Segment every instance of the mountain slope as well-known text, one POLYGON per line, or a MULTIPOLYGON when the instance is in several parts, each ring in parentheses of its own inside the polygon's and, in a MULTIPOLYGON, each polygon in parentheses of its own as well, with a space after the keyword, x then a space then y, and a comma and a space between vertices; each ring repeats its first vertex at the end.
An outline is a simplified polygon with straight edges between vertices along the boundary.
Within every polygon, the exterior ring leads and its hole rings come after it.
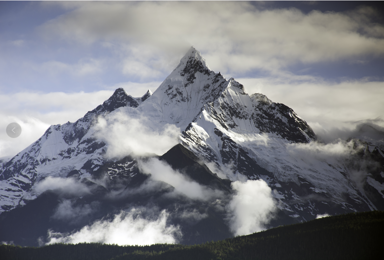
POLYGON ((90 128, 97 122, 97 116, 105 116, 111 112, 123 106, 127 106, 136 108, 152 94, 148 92, 141 98, 134 98, 126 94, 122 88, 116 90, 112 96, 106 101, 93 110, 88 112, 85 116, 74 123, 69 122, 63 125, 55 125, 48 128, 44 135, 31 145, 4 164, 0 177, 0 212, 6 210, 10 210, 16 207, 25 205, 26 201, 37 198, 32 189, 33 185, 48 176, 65 177, 80 174, 89 173, 90 167, 92 174, 97 174, 97 170, 104 162, 103 156, 105 144, 101 141, 96 139, 93 135, 94 130, 90 128))

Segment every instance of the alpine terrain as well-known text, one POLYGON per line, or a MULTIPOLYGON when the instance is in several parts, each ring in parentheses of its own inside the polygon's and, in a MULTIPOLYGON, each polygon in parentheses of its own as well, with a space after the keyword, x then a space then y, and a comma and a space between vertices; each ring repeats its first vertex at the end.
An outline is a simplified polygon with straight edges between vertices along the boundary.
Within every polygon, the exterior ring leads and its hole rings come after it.
POLYGON ((290 108, 283 104, 275 103, 262 94, 247 94, 242 84, 232 78, 227 80, 222 75, 211 70, 197 50, 191 47, 177 66, 153 94, 149 91, 140 98, 134 98, 120 88, 106 101, 75 122, 50 126, 42 137, 10 160, 1 164, 0 173, 0 241, 32 246, 58 242, 95 242, 140 244, 138 233, 149 232, 144 244, 160 242, 190 244, 222 239, 283 225, 308 221, 325 214, 333 215, 384 209, 384 152, 375 143, 353 139, 326 144, 320 142, 311 127, 290 108), (111 238, 116 230, 123 232, 127 237, 111 238))

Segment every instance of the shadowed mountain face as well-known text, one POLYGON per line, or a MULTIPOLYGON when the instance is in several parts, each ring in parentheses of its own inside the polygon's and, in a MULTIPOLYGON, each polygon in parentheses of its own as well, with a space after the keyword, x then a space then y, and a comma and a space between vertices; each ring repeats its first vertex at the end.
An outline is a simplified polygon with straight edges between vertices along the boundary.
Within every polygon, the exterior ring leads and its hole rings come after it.
MULTIPOLYGON (((117 89, 109 99, 74 123, 51 126, 42 137, 2 166, 0 177, 0 240, 23 245, 35 245, 50 242, 74 242, 78 235, 99 225, 109 226, 114 223, 134 226, 141 221, 161 228, 161 234, 175 242, 191 244, 221 239, 274 226, 310 220, 321 214, 333 215, 350 212, 383 209, 384 175, 384 152, 378 147, 356 139, 327 145, 316 142, 316 136, 308 124, 291 109, 283 104, 275 103, 262 94, 246 94, 243 86, 232 78, 228 80, 209 69, 199 52, 192 47, 176 67, 152 95, 149 91, 141 98, 130 97, 123 89, 117 89), (135 149, 125 149, 127 134, 136 149, 142 146, 170 144, 167 152, 160 154, 137 153, 135 149), (150 141, 138 137, 135 132, 126 132, 131 127, 137 127, 138 132, 152 133, 150 141), (179 134, 177 140, 168 136, 177 130, 179 134), (101 131, 112 125, 117 132, 101 131), (120 152, 109 155, 111 150, 120 152)), ((105 237, 93 242, 108 242, 105 237)), ((373 131, 362 126, 361 131, 373 131)))

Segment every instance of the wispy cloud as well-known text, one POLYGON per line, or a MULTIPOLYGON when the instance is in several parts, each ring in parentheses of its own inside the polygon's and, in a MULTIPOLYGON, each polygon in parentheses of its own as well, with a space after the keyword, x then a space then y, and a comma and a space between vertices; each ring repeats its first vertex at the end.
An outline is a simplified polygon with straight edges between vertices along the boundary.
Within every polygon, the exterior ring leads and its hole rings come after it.
POLYGON ((34 185, 33 190, 38 196, 46 191, 52 191, 59 194, 69 195, 82 196, 91 193, 90 189, 84 184, 72 178, 68 178, 52 177, 50 176, 34 185))
POLYGON ((152 180, 164 182, 170 185, 175 188, 175 195, 183 195, 191 199, 204 201, 223 196, 222 192, 204 186, 190 179, 178 171, 173 170, 168 164, 159 160, 155 158, 144 161, 139 161, 139 167, 141 171, 147 174, 150 174, 152 180))
POLYGON ((41 64, 41 66, 34 66, 33 70, 37 70, 40 73, 47 75, 48 74, 59 74, 63 75, 67 74, 74 76, 80 76, 93 75, 101 72, 102 68, 102 63, 100 60, 92 59, 83 59, 74 64, 70 64, 58 61, 53 60, 51 61, 47 61, 41 64))
POLYGON ((313 11, 306 14, 295 8, 287 9, 258 9, 257 5, 243 2, 207 3, 189 2, 185 3, 175 2, 165 2, 159 3, 144 2, 136 4, 124 3, 87 3, 79 5, 73 10, 45 24, 40 28, 43 33, 52 37, 60 32, 58 36, 71 41, 76 40, 87 44, 100 40, 122 39, 137 43, 150 43, 163 46, 164 50, 195 43, 197 48, 208 54, 206 58, 212 66, 218 67, 222 71, 230 73, 249 71, 256 68, 273 71, 298 62, 311 63, 349 59, 353 60, 362 56, 384 54, 383 33, 383 26, 371 22, 371 16, 376 13, 374 9, 367 7, 344 13, 313 11), (229 19, 235 15, 237 19, 229 19))
POLYGON ((236 167, 232 161, 228 164, 224 164, 223 167, 218 167, 215 163, 207 161, 203 163, 214 173, 217 174, 219 178, 224 179, 228 179, 232 181, 236 181, 245 182, 247 179, 247 177, 236 170, 236 167))
POLYGON ((364 193, 364 186, 367 181, 367 177, 370 176, 373 171, 380 169, 380 164, 369 156, 362 156, 362 154, 367 147, 366 144, 359 141, 352 140, 348 141, 339 140, 336 142, 326 144, 317 142, 312 142, 308 144, 289 144, 286 148, 291 160, 301 161, 307 167, 311 167, 321 174, 321 179, 316 181, 316 176, 309 172, 302 177, 310 180, 311 179, 317 183, 328 180, 328 183, 317 185, 319 187, 327 189, 331 192, 337 193, 349 189, 350 184, 351 185, 358 188, 360 192, 364 193), (339 181, 339 187, 332 182, 339 181), (343 172, 344 176, 340 176, 341 172, 343 172), (333 168, 326 169, 331 166, 333 168))
POLYGON ((98 210, 100 203, 95 201, 89 204, 83 205, 76 205, 75 202, 69 199, 63 199, 59 204, 55 210, 54 214, 52 216, 53 219, 59 220, 68 223, 69 225, 78 223, 98 210))

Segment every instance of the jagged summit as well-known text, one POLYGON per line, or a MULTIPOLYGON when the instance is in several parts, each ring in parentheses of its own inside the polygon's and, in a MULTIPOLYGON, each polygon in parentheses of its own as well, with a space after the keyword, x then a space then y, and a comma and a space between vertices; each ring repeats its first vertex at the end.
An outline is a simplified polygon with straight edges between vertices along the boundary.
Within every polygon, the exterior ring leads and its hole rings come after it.
POLYGON ((228 85, 229 82, 219 73, 216 73, 208 68, 205 61, 199 52, 195 48, 191 47, 181 60, 179 64, 163 82, 147 102, 145 102, 138 108, 150 117, 159 118, 161 122, 175 124, 183 131, 188 125, 197 115, 201 110, 204 105, 216 99, 228 85))
POLYGON ((152 93, 149 89, 141 98, 141 102, 143 102, 147 99, 152 95, 152 93))
POLYGON ((132 97, 133 96, 127 94, 123 88, 117 88, 114 92, 112 96, 101 105, 100 105, 95 109, 96 110, 90 111, 98 114, 106 112, 111 112, 121 107, 127 106, 136 108, 137 107, 143 102, 149 98, 152 94, 150 90, 147 91, 143 96, 138 98, 132 97))
POLYGON ((210 70, 206 63, 205 59, 202 56, 200 52, 196 50, 192 45, 190 48, 180 61, 179 65, 177 66, 175 70, 176 70, 181 67, 185 67, 185 65, 189 63, 194 64, 201 63, 201 66, 209 70, 210 70))
POLYGON ((223 77, 220 73, 216 73, 208 68, 204 59, 198 51, 192 46, 181 60, 177 67, 163 82, 148 101, 143 103, 138 109, 142 111, 148 116, 155 118, 159 118, 161 122, 173 124, 177 125, 183 132, 192 121, 196 121, 198 117, 201 117, 201 113, 205 112, 218 121, 219 125, 224 126, 225 129, 231 129, 240 133, 256 133, 260 132, 275 133, 294 142, 308 142, 314 139, 315 135, 310 127, 302 120, 290 109, 280 104, 276 104, 271 101, 262 94, 256 94, 249 96, 245 91, 243 85, 232 78, 228 80, 223 77))

